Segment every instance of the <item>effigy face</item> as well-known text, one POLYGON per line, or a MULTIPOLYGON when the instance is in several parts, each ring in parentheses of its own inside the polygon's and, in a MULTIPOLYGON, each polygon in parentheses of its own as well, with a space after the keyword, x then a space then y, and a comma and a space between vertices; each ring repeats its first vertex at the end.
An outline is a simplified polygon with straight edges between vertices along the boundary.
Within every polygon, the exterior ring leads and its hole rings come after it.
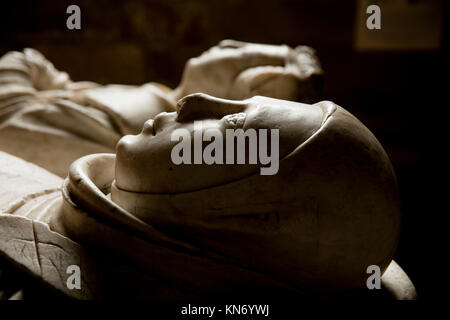
POLYGON ((189 94, 199 92, 222 98, 239 100, 249 98, 256 95, 266 96, 275 98, 309 103, 316 101, 320 98, 322 87, 322 69, 313 49, 306 46, 299 46, 294 49, 285 45, 281 46, 249 43, 231 40, 223 40, 216 46, 206 51, 198 57, 190 59, 186 64, 180 85, 175 89, 173 94, 175 101, 189 94))
POLYGON ((82 156, 94 153, 113 152, 118 140, 125 135, 139 133, 146 120, 151 119, 161 112, 175 111, 177 101, 190 93, 203 92, 218 97, 232 99, 245 99, 257 95, 304 102, 317 101, 322 89, 322 70, 313 49, 303 46, 293 49, 286 46, 263 45, 226 40, 197 57, 189 60, 186 64, 181 83, 173 90, 161 84, 152 82, 138 86, 122 85, 102 85, 91 82, 73 82, 67 73, 59 71, 44 56, 34 49, 26 49, 21 52, 9 52, 0 58, 0 108, 9 115, 0 119, 0 149, 36 164, 62 177, 66 176, 70 163, 82 156))
POLYGON ((320 107, 316 106, 272 99, 258 96, 242 101, 225 100, 202 94, 192 94, 180 100, 178 104, 178 112, 168 113, 160 113, 155 119, 147 121, 141 133, 134 136, 126 136, 120 140, 117 147, 116 186, 122 189, 135 192, 172 193, 191 191, 223 184, 242 178, 259 170, 258 158, 258 133, 265 134, 259 138, 259 143, 268 149, 272 146, 273 162, 277 162, 310 137, 321 125, 326 115, 320 107), (246 133, 253 133, 253 140, 242 146, 235 145, 234 140, 237 136, 243 137, 246 133), (217 153, 208 161, 206 151, 197 147, 208 144, 208 140, 218 148, 212 151, 217 153), (185 144, 185 150, 182 150, 184 163, 174 164, 180 144, 185 144), (243 152, 245 153, 239 164, 236 158, 243 152), (271 132, 275 128, 277 136, 271 139, 271 132), (185 136, 178 137, 177 133, 183 134, 185 132, 185 136), (234 150, 241 147, 246 150, 234 150), (257 159, 249 159, 249 155, 257 159), (183 141, 179 142, 180 137, 183 141))
MULTIPOLYGON (((105 279, 114 278, 116 270, 130 270, 121 285, 127 290, 141 288, 143 279, 154 285, 157 279, 170 279, 181 288, 192 288, 203 297, 212 292, 220 294, 238 289, 280 289, 308 295, 362 289, 366 284, 368 266, 376 265, 384 272, 392 262, 399 236, 400 210, 396 179, 389 159, 373 134, 352 115, 332 102, 306 103, 319 100, 322 71, 312 48, 263 45, 226 40, 187 63, 179 86, 174 90, 152 83, 137 87, 71 82, 67 74, 57 70, 38 53, 32 50, 12 54, 0 61, 0 69, 15 65, 19 72, 4 73, 14 84, 10 87, 13 97, 19 96, 21 112, 0 126, 3 133, 0 146, 10 152, 66 175, 66 165, 75 159, 63 184, 44 170, 0 153, 1 163, 12 163, 11 170, 24 172, 20 180, 0 170, 0 176, 13 185, 21 183, 21 188, 2 187, 0 201, 0 225, 6 230, 0 237, 0 251, 42 280, 72 296, 62 280, 68 262, 82 265, 88 271, 83 284, 88 289, 75 297, 93 297, 105 287, 97 282, 96 263, 112 267, 105 279), (42 145, 35 143, 42 135, 55 147, 54 153, 41 154, 42 145), (18 135, 22 145, 15 147, 8 135, 18 135), (47 247, 58 242, 59 248, 37 250, 31 245, 47 247), (116 153, 83 155, 101 151, 110 152, 118 140, 116 153), (15 227, 20 225, 25 237, 18 238, 15 227), (22 251, 11 243, 24 241, 22 251), (108 249, 99 257, 97 248, 108 249), (120 260, 117 266, 108 253, 120 260), (43 176, 51 185, 39 183, 43 176), (50 159, 64 163, 57 167, 50 159), (21 254, 24 249, 33 260, 21 254), (28 68, 21 71, 25 59, 28 68), (77 155, 66 154, 69 148, 77 155)), ((163 283, 153 294, 158 298, 173 296, 163 283)), ((10 92, 0 94, 5 106, 10 105, 10 92)))
POLYGON ((195 243, 216 253, 228 262, 266 274, 275 279, 308 290, 361 288, 365 283, 367 266, 375 264, 384 270, 391 261, 399 237, 400 211, 395 176, 389 160, 375 137, 355 118, 343 109, 330 102, 321 102, 314 105, 306 105, 262 97, 256 97, 242 101, 228 101, 197 94, 181 99, 177 113, 164 114, 147 123, 140 135, 124 137, 118 144, 115 179, 111 188, 111 200, 133 215, 161 230, 177 230, 185 241, 195 243), (232 123, 233 128, 259 129, 279 130, 279 168, 270 174, 262 174, 261 165, 236 164, 174 163, 172 152, 179 140, 171 141, 171 134, 185 128, 190 146, 195 149, 195 119, 201 120, 205 134, 210 129, 223 134, 232 123))

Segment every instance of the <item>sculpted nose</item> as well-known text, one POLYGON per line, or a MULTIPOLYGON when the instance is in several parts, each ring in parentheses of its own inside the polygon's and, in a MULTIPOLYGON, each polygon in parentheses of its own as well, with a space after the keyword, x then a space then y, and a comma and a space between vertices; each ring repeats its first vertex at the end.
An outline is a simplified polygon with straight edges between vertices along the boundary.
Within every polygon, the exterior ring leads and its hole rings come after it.
POLYGON ((248 103, 246 100, 242 101, 237 101, 218 98, 202 93, 195 93, 186 96, 178 101, 177 106, 177 113, 178 115, 176 120, 179 122, 186 122, 201 119, 219 119, 226 115, 244 111, 248 103))
POLYGON ((141 133, 148 134, 154 135, 155 133, 153 123, 154 125, 154 120, 152 119, 145 121, 142 131, 143 132, 141 133))

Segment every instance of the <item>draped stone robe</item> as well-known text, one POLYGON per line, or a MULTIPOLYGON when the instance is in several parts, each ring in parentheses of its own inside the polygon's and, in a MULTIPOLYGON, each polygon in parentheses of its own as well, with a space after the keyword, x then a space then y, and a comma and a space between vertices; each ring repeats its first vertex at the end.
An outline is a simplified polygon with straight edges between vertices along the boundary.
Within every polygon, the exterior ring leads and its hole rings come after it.
MULTIPOLYGON (((211 297, 247 296, 266 298, 302 298, 305 293, 292 286, 257 272, 217 258, 152 226, 133 216, 110 200, 109 192, 114 172, 114 154, 91 155, 81 159, 74 164, 71 174, 65 181, 42 168, 6 153, 0 152, 0 206, 0 254, 15 266, 52 289, 68 297, 79 299, 128 299, 139 298, 163 300, 176 300, 211 297), (81 272, 81 290, 70 290, 67 285, 70 274, 66 272, 71 265, 79 265, 81 272)), ((351 292, 349 296, 364 296, 376 298, 416 299, 415 287, 401 268, 393 260, 382 276, 382 290, 351 292)))
POLYGON ((145 121, 163 111, 174 111, 174 104, 168 99, 166 94, 170 89, 155 83, 150 83, 139 86, 111 85, 103 86, 90 82, 72 82, 67 74, 59 71, 37 51, 32 49, 26 49, 22 52, 9 52, 0 59, 0 150, 4 151, 36 164, 62 177, 66 175, 70 163, 84 155, 100 152, 113 152, 117 142, 124 134, 135 134, 140 131, 145 121))

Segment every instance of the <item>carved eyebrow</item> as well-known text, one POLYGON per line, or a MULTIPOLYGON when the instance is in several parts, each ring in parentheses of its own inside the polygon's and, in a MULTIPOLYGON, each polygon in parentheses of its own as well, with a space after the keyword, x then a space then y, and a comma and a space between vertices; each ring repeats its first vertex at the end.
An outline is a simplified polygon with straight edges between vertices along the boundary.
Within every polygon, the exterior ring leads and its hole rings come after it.
POLYGON ((244 111, 247 105, 247 101, 237 101, 217 98, 201 93, 194 93, 179 100, 177 104, 177 122, 185 122, 200 119, 219 119, 227 115, 237 113, 244 111))

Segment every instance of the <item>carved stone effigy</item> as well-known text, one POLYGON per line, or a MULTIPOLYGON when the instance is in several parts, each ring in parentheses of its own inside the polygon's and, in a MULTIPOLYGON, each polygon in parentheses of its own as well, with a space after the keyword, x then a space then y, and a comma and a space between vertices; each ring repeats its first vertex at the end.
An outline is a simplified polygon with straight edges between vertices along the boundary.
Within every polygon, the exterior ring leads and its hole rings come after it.
POLYGON ((260 45, 226 40, 196 58, 190 59, 186 65, 180 85, 173 90, 157 83, 148 83, 141 86, 109 85, 103 86, 90 82, 72 82, 67 73, 59 71, 36 50, 26 49, 22 52, 9 52, 0 59, 0 149, 36 164, 62 177, 66 175, 70 164, 83 155, 102 152, 113 152, 117 141, 124 135, 138 133, 146 120, 163 111, 175 111, 176 102, 185 95, 197 92, 204 92, 221 98, 244 99, 258 94, 288 100, 308 102, 317 101, 321 88, 322 70, 313 50, 309 47, 301 46, 294 49, 284 46, 260 45))
POLYGON ((66 74, 58 71, 35 50, 7 54, 0 60, 1 102, 0 151, 0 170, 0 255, 10 263, 44 284, 67 296, 79 299, 140 298, 167 300, 236 296, 259 298, 365 296, 401 299, 416 299, 415 287, 393 259, 400 232, 400 209, 396 178, 388 157, 374 135, 349 112, 329 101, 307 104, 291 100, 316 101, 321 70, 312 50, 306 47, 256 45, 232 41, 224 41, 187 64, 180 84, 174 91, 155 83, 137 87, 71 82, 66 74), (237 164, 173 163, 174 132, 182 129, 195 138, 197 124, 220 133, 229 130, 277 130, 277 171, 263 175, 264 164, 237 164), (382 290, 367 290, 367 268, 372 265, 380 267, 382 290), (82 275, 80 289, 69 289, 67 269, 74 265, 79 267, 82 275), (30 154, 33 142, 37 151, 44 147, 44 141, 56 149, 52 155, 30 154), (18 137, 24 151, 15 147, 3 137, 18 137), (73 153, 63 156, 69 146, 74 148, 73 153), (116 153, 111 153, 117 142, 116 153))
MULTIPOLYGON (((233 110, 227 105, 237 103, 196 93, 180 100, 178 114, 166 114, 166 129, 161 127, 150 137, 148 127, 138 136, 127 136, 119 143, 118 154, 95 154, 80 159, 73 163, 60 193, 56 190, 60 180, 35 167, 23 178, 32 180, 29 189, 21 191, 20 201, 10 201, 19 195, 13 194, 3 205, 0 222, 4 229, 0 247, 12 261, 66 294, 80 298, 108 297, 107 284, 98 282, 117 279, 117 270, 128 270, 119 284, 129 298, 132 291, 137 297, 165 299, 223 295, 238 289, 243 294, 268 293, 294 296, 356 292, 366 287, 367 265, 378 265, 384 273, 385 293, 403 299, 415 297, 415 290, 408 278, 392 260, 399 234, 400 212, 395 177, 389 160, 374 136, 355 118, 343 109, 330 102, 307 105, 256 96, 242 102, 239 110, 248 116, 245 125, 257 127, 285 123, 280 129, 280 161, 278 174, 270 176, 259 174, 258 168, 247 168, 244 176, 231 179, 219 172, 211 186, 211 170, 206 164, 196 172, 201 184, 186 190, 189 183, 182 170, 171 176, 168 163, 160 163, 156 169, 166 171, 168 182, 163 189, 172 184, 182 189, 156 192, 150 192, 145 188, 158 187, 158 176, 152 178, 152 171, 135 172, 147 154, 167 153, 164 143, 173 144, 168 137, 171 126, 189 126, 193 120, 181 121, 187 111, 201 119, 200 104, 207 113, 212 109, 233 110), (67 264, 78 264, 84 272, 82 291, 69 291, 65 284, 67 264), (263 115, 285 114, 287 118, 257 117, 263 115), (50 182, 45 188, 33 187, 41 180, 50 182), (144 283, 156 289, 142 293, 144 283), (17 236, 18 225, 23 232, 17 236), (109 267, 98 271, 100 265, 109 267), (129 156, 137 160, 131 164, 129 156), (145 144, 143 138, 152 142, 145 144), (174 183, 178 179, 186 182, 174 183)), ((7 159, 22 166, 30 166, 22 161, 7 159)), ((224 170, 235 171, 236 166, 223 166, 224 170)))

